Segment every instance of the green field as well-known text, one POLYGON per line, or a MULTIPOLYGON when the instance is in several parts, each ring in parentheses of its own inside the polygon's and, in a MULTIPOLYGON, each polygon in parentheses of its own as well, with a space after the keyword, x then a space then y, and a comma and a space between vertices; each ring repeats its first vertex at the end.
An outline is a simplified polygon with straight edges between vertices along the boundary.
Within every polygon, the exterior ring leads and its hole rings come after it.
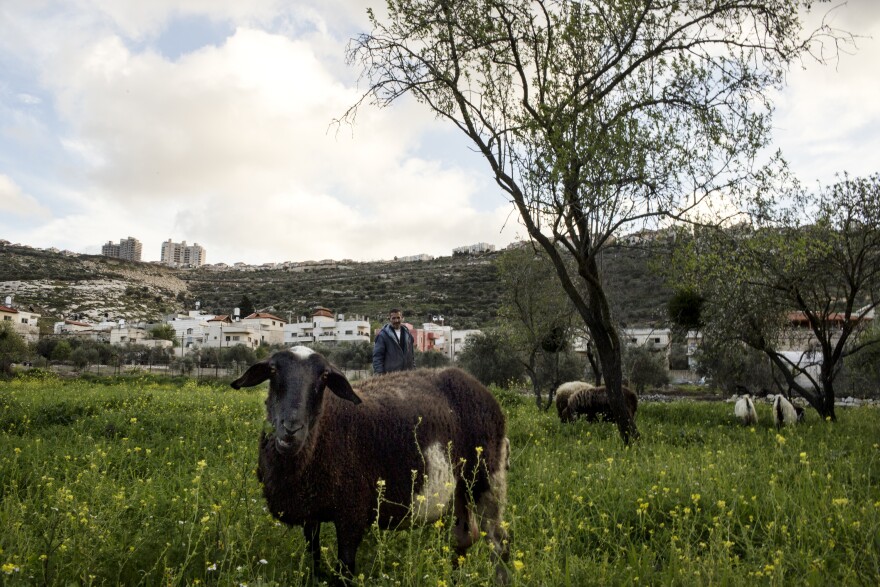
MULTIPOLYGON (((880 410, 873 408, 840 409, 837 424, 821 423, 812 411, 804 425, 778 433, 770 424, 768 406, 759 406, 760 425, 750 429, 734 424, 731 403, 641 404, 637 418, 643 439, 631 448, 623 446, 613 425, 581 422, 565 426, 512 392, 497 392, 508 414, 512 456, 506 519, 511 527, 511 574, 515 585, 615 585, 622 584, 707 585, 880 585, 880 410)), ((294 585, 310 583, 309 565, 301 530, 282 527, 267 514, 255 473, 257 439, 262 426, 263 392, 141 379, 102 383, 50 378, 0 381, 0 585, 294 585)), ((493 565, 485 545, 473 548, 459 569, 452 570, 448 521, 407 532, 371 532, 359 551, 359 585, 490 585, 493 565)), ((322 537, 328 569, 336 558, 332 527, 325 526, 322 537)))

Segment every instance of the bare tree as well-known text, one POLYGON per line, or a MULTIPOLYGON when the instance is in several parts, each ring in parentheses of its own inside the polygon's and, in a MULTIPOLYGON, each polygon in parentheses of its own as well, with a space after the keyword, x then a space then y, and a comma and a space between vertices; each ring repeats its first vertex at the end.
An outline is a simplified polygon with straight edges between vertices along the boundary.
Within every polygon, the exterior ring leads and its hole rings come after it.
POLYGON ((769 89, 781 85, 787 65, 813 51, 834 50, 841 36, 825 28, 802 39, 798 10, 807 0, 388 0, 386 14, 369 13, 374 30, 355 39, 349 47, 349 60, 360 65, 369 88, 343 118, 350 121, 364 102, 384 107, 407 94, 462 131, 485 159, 499 187, 510 198, 530 236, 550 257, 562 286, 588 329, 599 357, 620 434, 626 443, 639 433, 625 406, 621 390, 621 342, 612 314, 597 256, 620 233, 699 213, 709 215, 723 192, 727 208, 770 172, 754 163, 769 138, 769 89))

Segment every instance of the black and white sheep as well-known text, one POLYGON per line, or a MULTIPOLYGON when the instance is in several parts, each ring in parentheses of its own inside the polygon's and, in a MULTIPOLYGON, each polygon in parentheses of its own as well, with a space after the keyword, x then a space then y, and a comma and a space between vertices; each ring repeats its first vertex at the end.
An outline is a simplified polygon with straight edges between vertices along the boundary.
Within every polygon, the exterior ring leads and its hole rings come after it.
MULTIPOLYGON (((581 389, 572 394, 568 400, 568 405, 563 411, 560 417, 563 421, 572 421, 579 416, 585 416, 589 422, 596 421, 600 416, 607 420, 612 420, 613 416, 606 388, 602 386, 581 389)), ((637 410, 638 399, 635 393, 623 385, 622 390, 626 406, 631 417, 634 417, 637 410)))
POLYGON ((782 394, 778 394, 773 401, 773 411, 774 419, 777 429, 787 425, 792 425, 804 421, 804 412, 803 408, 794 405, 785 398, 782 394))
POLYGON ((583 381, 572 381, 561 384, 557 389, 555 396, 555 402, 558 415, 562 422, 568 422, 567 418, 563 417, 563 414, 566 410, 570 397, 579 390, 586 389, 591 389, 595 387, 591 384, 583 381))
POLYGON ((745 425, 754 425, 758 423, 758 418, 756 409, 750 395, 746 394, 740 397, 736 402, 734 408, 735 416, 745 425))
POLYGON ((315 566, 320 562, 320 523, 332 521, 336 530, 340 570, 346 576, 354 575, 357 549, 367 529, 376 521, 382 528, 405 528, 415 522, 431 522, 448 515, 452 506, 456 560, 484 533, 497 559, 497 580, 506 581, 507 535, 502 519, 505 498, 509 442, 506 436, 506 420, 497 401, 483 385, 457 368, 397 372, 366 380, 354 390, 344 375, 321 355, 305 347, 294 347, 251 366, 232 386, 237 388, 254 386, 268 379, 267 419, 275 431, 260 438, 258 474, 271 514, 286 524, 302 526, 315 566))

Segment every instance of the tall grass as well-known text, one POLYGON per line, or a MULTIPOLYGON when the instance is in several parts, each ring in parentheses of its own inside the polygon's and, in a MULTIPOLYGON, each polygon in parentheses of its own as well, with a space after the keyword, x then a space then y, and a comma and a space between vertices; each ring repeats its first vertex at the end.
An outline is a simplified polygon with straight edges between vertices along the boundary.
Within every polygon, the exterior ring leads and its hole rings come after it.
MULTIPOLYGON (((842 409, 837 424, 820 423, 813 413, 805 425, 776 433, 765 405, 757 427, 735 425, 730 404, 641 404, 637 418, 643 439, 629 449, 622 445, 612 424, 564 424, 513 394, 498 392, 508 415, 512 454, 506 519, 511 529, 511 576, 517 585, 692 584, 799 584, 880 585, 880 409, 842 409)), ((307 585, 313 577, 301 531, 280 526, 266 511, 254 470, 263 409, 261 392, 142 380, 101 383, 43 379, 0 382, 0 584, 165 585, 307 585)), ((370 531, 358 555, 359 585, 490 585, 494 566, 485 543, 472 548, 459 568, 453 570, 449 520, 399 533, 370 531)), ((324 525, 322 540, 326 569, 335 563, 333 526, 324 525)))

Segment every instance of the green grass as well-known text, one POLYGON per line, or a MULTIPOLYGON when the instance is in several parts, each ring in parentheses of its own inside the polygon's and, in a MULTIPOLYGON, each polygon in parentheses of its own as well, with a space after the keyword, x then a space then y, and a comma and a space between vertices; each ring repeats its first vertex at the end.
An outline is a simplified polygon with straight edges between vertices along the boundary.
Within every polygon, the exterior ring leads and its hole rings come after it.
MULTIPOLYGON (((730 403, 641 404, 637 418, 643 440, 627 449, 610 423, 561 425, 552 412, 537 412, 529 400, 501 391, 513 449, 506 520, 510 525, 512 578, 515 585, 702 584, 747 585, 872 585, 880 583, 880 410, 873 408, 840 409, 838 424, 821 423, 812 412, 805 425, 776 433, 767 406, 759 406, 760 424, 752 429, 736 425, 730 403)), ((283 527, 267 514, 254 470, 263 409, 262 392, 141 380, 102 383, 48 379, 0 381, 0 585, 37 584, 60 585, 289 585, 308 584, 310 572, 301 530, 283 527)), ((451 567, 450 521, 405 532, 371 532, 359 551, 359 583, 374 585, 490 585, 493 567, 485 544, 475 546, 457 571, 451 567)), ((327 568, 334 564, 335 544, 332 527, 325 525, 322 538, 327 568)))

